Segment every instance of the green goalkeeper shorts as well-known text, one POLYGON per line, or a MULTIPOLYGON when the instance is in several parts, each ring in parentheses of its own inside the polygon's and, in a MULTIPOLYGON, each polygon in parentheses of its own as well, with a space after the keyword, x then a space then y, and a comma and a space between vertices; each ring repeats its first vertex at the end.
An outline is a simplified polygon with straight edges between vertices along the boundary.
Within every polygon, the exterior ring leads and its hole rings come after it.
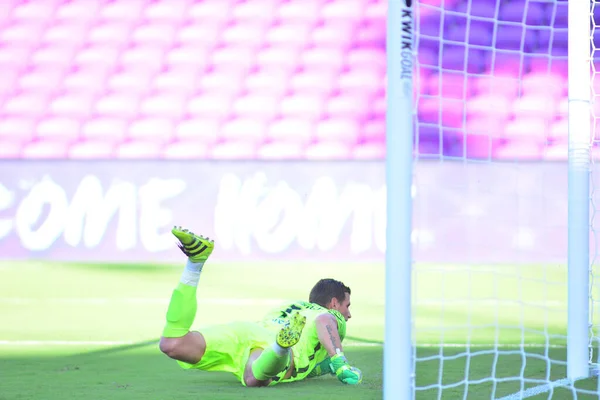
POLYGON ((178 361, 179 365, 185 369, 197 369, 207 371, 224 371, 233 373, 243 385, 246 385, 243 378, 246 364, 248 360, 251 350, 259 348, 264 349, 271 345, 274 340, 274 333, 266 328, 256 323, 250 322, 235 322, 204 328, 201 332, 206 342, 206 351, 200 362, 193 364, 178 361))

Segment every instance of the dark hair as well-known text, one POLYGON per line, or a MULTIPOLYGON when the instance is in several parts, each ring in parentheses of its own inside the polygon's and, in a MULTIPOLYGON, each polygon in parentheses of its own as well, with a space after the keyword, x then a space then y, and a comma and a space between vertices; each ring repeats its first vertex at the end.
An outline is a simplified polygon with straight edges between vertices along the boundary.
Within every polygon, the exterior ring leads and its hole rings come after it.
POLYGON ((351 294, 351 289, 340 281, 327 278, 329 279, 322 279, 315 284, 310 293, 309 298, 309 302, 318 304, 323 307, 327 307, 327 304, 334 298, 341 302, 345 301, 345 293, 351 294))

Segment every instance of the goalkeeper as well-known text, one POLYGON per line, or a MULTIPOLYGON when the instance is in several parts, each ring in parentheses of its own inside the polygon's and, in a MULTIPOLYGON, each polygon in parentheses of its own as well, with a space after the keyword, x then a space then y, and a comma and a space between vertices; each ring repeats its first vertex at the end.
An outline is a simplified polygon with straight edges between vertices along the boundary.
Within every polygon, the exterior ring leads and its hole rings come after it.
POLYGON ((176 360, 184 369, 198 369, 208 371, 227 371, 233 373, 243 385, 249 387, 266 386, 334 373, 340 381, 347 384, 359 384, 362 380, 362 372, 349 364, 343 353, 342 343, 346 329, 346 322, 350 317, 350 289, 341 282, 331 279, 321 279, 311 290, 308 302, 301 301, 289 304, 268 314, 263 321, 255 322, 235 322, 203 328, 202 332, 190 331, 197 309, 196 291, 202 269, 214 247, 213 241, 178 227, 174 227, 172 232, 180 242, 178 246, 189 257, 179 284, 173 292, 166 316, 166 322, 160 342, 160 350, 168 356, 176 360))

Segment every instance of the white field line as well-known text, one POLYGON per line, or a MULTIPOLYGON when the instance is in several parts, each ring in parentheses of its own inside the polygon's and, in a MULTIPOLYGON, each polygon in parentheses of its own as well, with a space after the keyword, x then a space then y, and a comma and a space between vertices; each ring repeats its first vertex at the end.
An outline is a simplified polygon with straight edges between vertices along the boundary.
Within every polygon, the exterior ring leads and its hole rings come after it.
POLYGON ((517 392, 498 399, 496 400, 518 400, 527 398, 551 391, 552 389, 562 387, 569 386, 578 380, 584 379, 586 378, 582 378, 574 380, 566 378, 559 380, 527 389, 522 392, 517 392))

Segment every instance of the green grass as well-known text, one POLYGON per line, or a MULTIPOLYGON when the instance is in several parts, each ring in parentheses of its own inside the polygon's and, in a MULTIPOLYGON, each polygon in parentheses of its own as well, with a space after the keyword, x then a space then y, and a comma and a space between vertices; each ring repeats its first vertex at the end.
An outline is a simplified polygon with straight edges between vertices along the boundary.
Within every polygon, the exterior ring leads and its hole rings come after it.
MULTIPOLYGON (((211 264, 202 274, 198 295, 199 309, 193 329, 201 330, 202 326, 234 320, 255 320, 281 301, 305 298, 315 281, 322 277, 336 277, 352 287, 352 318, 348 325, 346 352, 351 362, 364 371, 364 384, 358 387, 346 387, 329 377, 259 389, 244 389, 231 374, 183 370, 159 352, 157 344, 170 294, 180 275, 181 265, 104 265, 37 262, 1 262, 0 272, 0 399, 185 399, 328 399, 335 398, 382 399, 382 344, 384 328, 384 272, 382 264, 211 264)), ((454 266, 420 265, 416 268, 414 287, 417 349, 417 386, 433 386, 430 390, 416 391, 418 399, 462 399, 467 389, 469 399, 498 398, 521 390, 520 374, 529 379, 565 378, 566 292, 565 268, 560 266, 454 266), (548 337, 553 346, 545 359, 543 344, 548 337), (523 356, 516 345, 522 342, 528 345, 523 356), (496 341, 502 346, 494 353, 491 345, 496 341), (467 342, 474 344, 470 349, 460 346, 467 342), (439 383, 448 387, 438 394, 439 383), (443 341, 448 347, 435 346, 443 341), (472 382, 467 388, 465 378, 472 382)), ((595 398, 599 396, 572 395, 570 389, 555 389, 552 399, 595 398)), ((576 386, 592 391, 596 389, 596 379, 578 382, 576 386)), ((539 385, 531 380, 523 388, 539 385)), ((531 398, 547 399, 547 394, 531 398)))

